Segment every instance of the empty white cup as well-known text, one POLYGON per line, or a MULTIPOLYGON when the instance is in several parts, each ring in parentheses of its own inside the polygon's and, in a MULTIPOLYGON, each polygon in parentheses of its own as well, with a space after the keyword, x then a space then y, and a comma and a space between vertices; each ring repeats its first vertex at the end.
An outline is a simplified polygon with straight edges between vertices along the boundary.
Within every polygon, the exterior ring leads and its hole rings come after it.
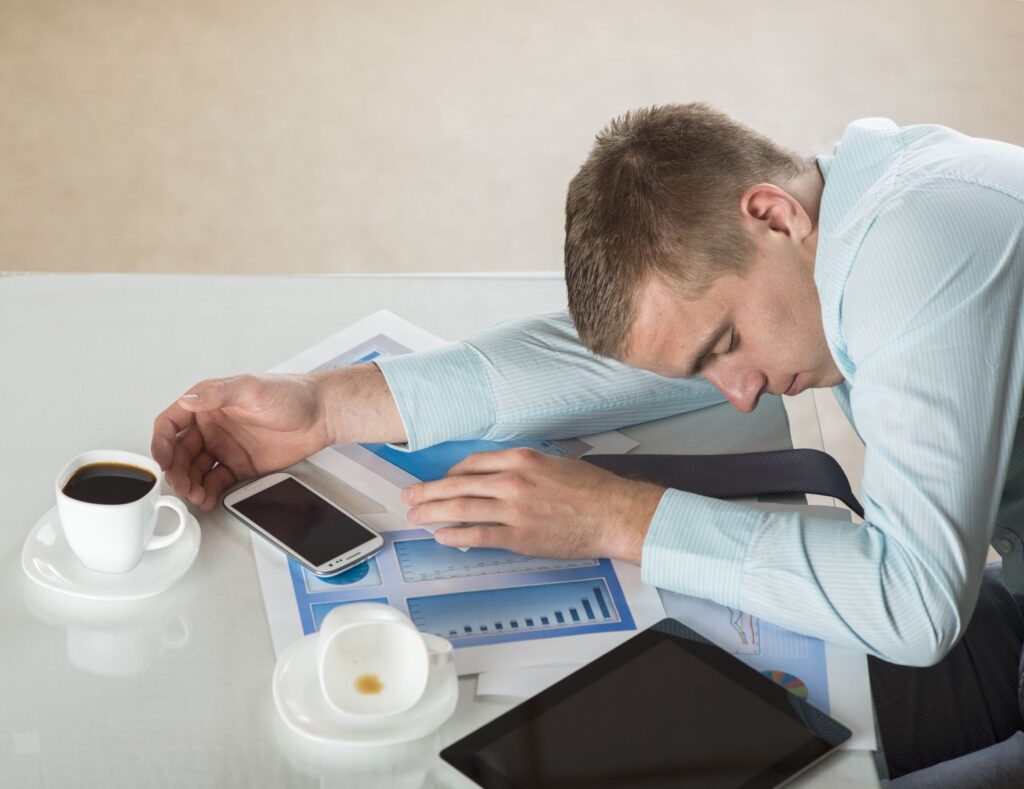
POLYGON ((175 497, 161 494, 162 472, 158 464, 149 457, 119 450, 95 450, 78 455, 67 464, 56 477, 55 490, 61 525, 69 545, 84 566, 92 570, 111 573, 123 573, 135 568, 145 552, 169 546, 183 535, 190 515, 183 502, 175 497), (99 463, 126 464, 144 469, 153 475, 155 482, 145 495, 135 501, 119 504, 93 503, 72 498, 63 492, 65 485, 78 470, 86 466, 99 463), (171 534, 154 536, 159 507, 169 507, 177 513, 179 520, 177 528, 171 534))
POLYGON ((381 716, 394 715, 410 709, 424 695, 431 666, 451 662, 451 645, 443 639, 420 633, 409 618, 393 607, 377 603, 354 603, 335 607, 324 619, 318 635, 316 662, 321 691, 328 704, 335 712, 355 716, 381 716))

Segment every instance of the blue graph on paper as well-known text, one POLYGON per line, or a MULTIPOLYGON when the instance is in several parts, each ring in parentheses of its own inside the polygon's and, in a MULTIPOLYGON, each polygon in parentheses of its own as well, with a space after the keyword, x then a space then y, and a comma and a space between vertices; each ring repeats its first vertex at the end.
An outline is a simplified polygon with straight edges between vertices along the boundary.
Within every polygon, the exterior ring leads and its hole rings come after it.
POLYGON ((540 631, 570 627, 578 629, 615 622, 620 619, 611 602, 607 586, 602 579, 595 579, 503 589, 409 598, 408 605, 411 618, 421 631, 436 634, 449 639, 462 638, 476 634, 489 634, 516 631, 540 631))
POLYGON ((333 584, 317 578, 293 561, 289 566, 304 633, 315 632, 326 613, 337 605, 368 601, 387 603, 407 613, 420 630, 444 636, 456 647, 476 646, 576 634, 601 633, 637 629, 617 576, 610 560, 551 560, 528 557, 494 549, 462 551, 437 544, 426 530, 413 529, 382 533, 384 548, 369 562, 372 566, 353 584, 333 584), (520 563, 520 569, 513 573, 494 573, 495 566, 520 563), (407 580, 401 568, 403 561, 413 580, 407 580))
POLYGON ((499 574, 598 566, 598 560, 551 559, 525 556, 500 549, 479 548, 466 552, 451 549, 431 539, 397 541, 394 546, 400 571, 406 583, 499 574))

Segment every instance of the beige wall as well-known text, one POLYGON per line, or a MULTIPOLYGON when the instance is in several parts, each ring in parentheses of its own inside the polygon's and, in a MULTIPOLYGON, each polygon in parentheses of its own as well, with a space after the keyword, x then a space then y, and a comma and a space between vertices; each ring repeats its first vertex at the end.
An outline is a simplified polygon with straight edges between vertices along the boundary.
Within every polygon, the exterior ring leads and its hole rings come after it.
POLYGON ((843 2, 833 0, 657 2, 534 2, 277 0, 152 0, 0 0, 0 269, 234 272, 317 272, 535 270, 560 267, 563 190, 597 131, 609 118, 635 105, 706 99, 790 145, 812 152, 828 151, 850 118, 885 114, 902 123, 940 122, 973 134, 1024 143, 1024 3, 1016 0, 843 2))

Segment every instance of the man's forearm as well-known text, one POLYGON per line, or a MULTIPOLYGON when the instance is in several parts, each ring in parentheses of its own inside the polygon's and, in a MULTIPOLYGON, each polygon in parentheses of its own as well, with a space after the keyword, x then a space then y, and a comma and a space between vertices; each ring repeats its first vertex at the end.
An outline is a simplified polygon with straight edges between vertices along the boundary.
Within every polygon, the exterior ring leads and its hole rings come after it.
POLYGON ((402 443, 406 441, 406 433, 394 399, 383 375, 374 363, 340 368, 314 373, 310 377, 318 385, 328 435, 331 444, 357 442, 402 443))
POLYGON ((809 515, 804 512, 767 512, 734 502, 719 500, 671 489, 662 497, 645 537, 641 566, 642 579, 652 586, 717 602, 794 631, 873 654, 890 662, 906 665, 933 665, 953 646, 967 621, 960 609, 980 582, 983 561, 971 556, 952 561, 937 549, 922 549, 914 534, 943 534, 940 545, 958 547, 966 542, 955 539, 939 514, 929 522, 917 521, 913 530, 902 530, 897 522, 882 523, 868 507, 868 519, 859 524, 809 515))
POLYGON ((396 400, 413 450, 442 442, 478 438, 500 442, 527 438, 561 438, 588 435, 725 402, 725 398, 704 378, 678 379, 665 378, 590 354, 579 342, 568 314, 564 312, 504 323, 464 341, 424 352, 383 356, 377 359, 396 400))

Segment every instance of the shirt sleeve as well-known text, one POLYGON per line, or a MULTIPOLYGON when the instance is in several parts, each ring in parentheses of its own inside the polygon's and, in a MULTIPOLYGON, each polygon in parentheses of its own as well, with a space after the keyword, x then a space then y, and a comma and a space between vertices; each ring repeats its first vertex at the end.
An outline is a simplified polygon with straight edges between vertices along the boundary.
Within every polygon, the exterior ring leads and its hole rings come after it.
POLYGON ((845 289, 843 305, 845 350, 856 367, 849 389, 851 414, 866 447, 862 493, 865 523, 842 523, 790 513, 770 513, 670 490, 663 496, 644 545, 642 571, 647 582, 742 609, 787 628, 858 648, 899 664, 928 665, 940 659, 959 638, 973 610, 1018 423, 1024 368, 1024 335, 1021 330, 1024 213, 1017 199, 979 185, 939 180, 900 196, 879 216, 865 238, 845 289))
POLYGON ((588 435, 721 403, 726 399, 703 378, 672 379, 632 368, 619 362, 592 354, 581 345, 567 311, 504 323, 466 340, 432 351, 376 359, 395 400, 412 450, 451 440, 477 438, 497 441, 528 437, 563 438, 588 435))

